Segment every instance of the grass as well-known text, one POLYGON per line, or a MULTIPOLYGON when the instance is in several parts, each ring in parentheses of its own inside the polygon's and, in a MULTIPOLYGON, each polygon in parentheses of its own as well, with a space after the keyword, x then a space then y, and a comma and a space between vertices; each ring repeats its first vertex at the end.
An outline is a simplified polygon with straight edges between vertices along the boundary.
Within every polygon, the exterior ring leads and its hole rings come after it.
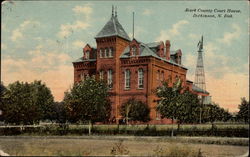
MULTIPOLYGON (((143 156, 157 156, 176 155, 179 157, 185 156, 190 157, 197 157, 199 150, 203 156, 210 157, 217 157, 238 156, 246 153, 249 146, 222 145, 214 144, 201 144, 194 141, 199 141, 204 142, 210 138, 196 137, 197 138, 189 137, 178 137, 172 138, 168 137, 164 138, 150 137, 132 137, 124 136, 119 137, 115 136, 74 136, 70 137, 66 136, 46 137, 17 137, 19 136, 1 137, 0 135, 0 149, 7 153, 11 155, 20 156, 29 156, 27 155, 35 156, 39 155, 46 156, 85 156, 92 155, 90 156, 105 155, 120 155, 143 156)), ((232 138, 217 138, 215 137, 209 140, 218 141, 225 140, 229 141, 232 138)), ((247 141, 249 139, 244 139, 247 141)))

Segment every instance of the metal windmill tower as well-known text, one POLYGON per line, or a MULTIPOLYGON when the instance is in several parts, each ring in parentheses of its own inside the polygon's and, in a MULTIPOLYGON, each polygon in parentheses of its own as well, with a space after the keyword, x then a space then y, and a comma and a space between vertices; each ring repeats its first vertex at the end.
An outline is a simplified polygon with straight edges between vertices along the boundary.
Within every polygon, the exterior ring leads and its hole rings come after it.
POLYGON ((198 53, 197 64, 195 74, 195 85, 201 89, 205 92, 206 91, 205 76, 204 70, 203 57, 203 36, 202 36, 200 41, 199 41, 197 46, 198 48, 198 53))

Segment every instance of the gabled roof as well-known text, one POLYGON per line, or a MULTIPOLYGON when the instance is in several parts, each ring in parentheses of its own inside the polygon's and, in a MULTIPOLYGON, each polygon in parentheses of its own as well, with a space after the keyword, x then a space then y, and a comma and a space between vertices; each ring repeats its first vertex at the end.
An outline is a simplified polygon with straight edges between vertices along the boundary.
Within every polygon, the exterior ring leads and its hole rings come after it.
MULTIPOLYGON (((146 44, 143 43, 138 41, 140 44, 140 55, 137 57, 142 57, 151 56, 162 60, 172 64, 175 65, 177 65, 183 68, 188 69, 182 65, 175 63, 174 60, 171 60, 169 61, 164 58, 159 57, 151 48, 152 48, 158 44, 158 46, 160 42, 158 42, 146 44), (150 45, 150 47, 148 46, 146 45, 150 45)), ((123 52, 120 57, 121 59, 125 58, 129 58, 134 56, 130 56, 130 50, 129 45, 128 45, 123 52)))
POLYGON ((126 40, 130 41, 130 39, 126 32, 125 31, 122 26, 119 22, 117 18, 117 16, 112 15, 110 19, 105 25, 102 29, 96 36, 95 38, 99 38, 113 36, 118 36, 126 40))

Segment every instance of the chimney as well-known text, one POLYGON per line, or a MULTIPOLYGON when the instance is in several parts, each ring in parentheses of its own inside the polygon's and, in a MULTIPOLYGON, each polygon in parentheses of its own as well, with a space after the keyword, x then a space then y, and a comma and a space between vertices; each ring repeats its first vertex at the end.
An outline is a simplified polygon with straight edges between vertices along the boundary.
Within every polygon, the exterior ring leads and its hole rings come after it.
POLYGON ((166 40, 166 44, 165 42, 166 48, 166 60, 170 60, 170 47, 171 45, 169 40, 166 40))

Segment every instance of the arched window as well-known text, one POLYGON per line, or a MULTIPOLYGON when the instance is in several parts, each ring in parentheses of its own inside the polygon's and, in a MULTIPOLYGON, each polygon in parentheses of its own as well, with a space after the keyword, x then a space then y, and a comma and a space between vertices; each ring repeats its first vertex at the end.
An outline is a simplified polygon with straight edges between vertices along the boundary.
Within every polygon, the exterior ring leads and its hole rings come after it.
POLYGON ((113 57, 114 53, 114 49, 111 47, 110 46, 109 53, 109 57, 113 57))
POLYGON ((99 76, 100 80, 103 80, 104 76, 104 71, 102 69, 99 73, 99 76))
POLYGON ((137 50, 136 46, 133 46, 132 49, 132 54, 130 55, 135 56, 136 54, 136 48, 137 50))
POLYGON ((86 51, 85 54, 85 58, 88 59, 89 59, 90 52, 88 51, 86 51))
POLYGON ((108 71, 108 77, 107 75, 108 78, 107 79, 108 85, 110 89, 113 87, 112 76, 112 70, 110 68, 108 71))
POLYGON ((144 83, 144 74, 143 69, 140 68, 138 71, 138 88, 143 88, 144 86, 143 87, 144 83))
POLYGON ((125 89, 129 89, 130 87, 130 70, 126 69, 128 70, 125 70, 125 89))
POLYGON ((105 48, 104 58, 107 58, 108 57, 109 49, 107 48, 105 48))

